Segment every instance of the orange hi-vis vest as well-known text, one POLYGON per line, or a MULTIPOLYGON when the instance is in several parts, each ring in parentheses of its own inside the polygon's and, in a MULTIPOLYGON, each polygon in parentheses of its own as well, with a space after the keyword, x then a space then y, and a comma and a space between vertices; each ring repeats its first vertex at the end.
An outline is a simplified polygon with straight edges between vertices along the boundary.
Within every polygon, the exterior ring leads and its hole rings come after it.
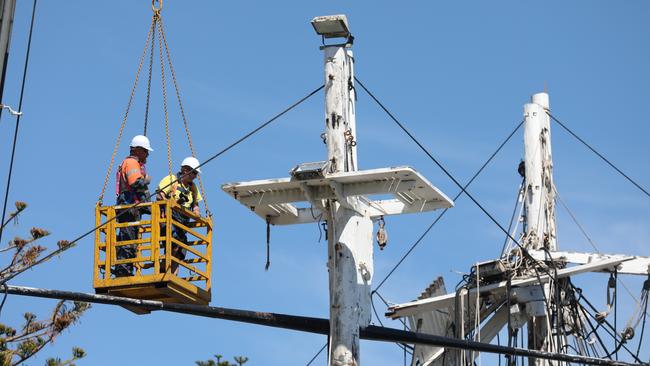
MULTIPOLYGON (((145 164, 140 163, 137 157, 133 156, 128 156, 120 165, 116 173, 116 196, 118 196, 124 192, 130 192, 135 193, 131 185, 135 183, 137 180, 146 176, 146 169, 145 164)), ((133 194, 134 203, 139 203, 138 195, 133 194)))

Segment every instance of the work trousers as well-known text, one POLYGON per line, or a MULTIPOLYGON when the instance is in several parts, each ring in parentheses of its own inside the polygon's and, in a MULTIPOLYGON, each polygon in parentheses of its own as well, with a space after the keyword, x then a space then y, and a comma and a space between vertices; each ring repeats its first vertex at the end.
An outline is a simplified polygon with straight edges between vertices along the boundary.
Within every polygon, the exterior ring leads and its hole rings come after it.
MULTIPOLYGON (((120 210, 115 213, 119 215, 123 212, 123 214, 117 218, 117 223, 135 222, 141 220, 141 214, 138 208, 132 209, 120 210)), ((116 259, 131 259, 136 257, 137 253, 137 245, 125 245, 116 247, 116 259)), ((118 242, 138 239, 138 226, 132 226, 120 228, 117 238, 118 242)), ((114 271, 115 277, 133 276, 133 264, 129 263, 130 264, 119 264, 115 266, 114 271)))
MULTIPOLYGON (((184 230, 174 224, 172 227, 172 236, 177 240, 185 244, 188 243, 187 234, 184 230)), ((174 244, 172 246, 172 254, 177 258, 184 261, 186 254, 186 250, 174 244)), ((189 218, 173 210, 172 216, 175 221, 186 226, 189 224, 190 220, 189 218)))

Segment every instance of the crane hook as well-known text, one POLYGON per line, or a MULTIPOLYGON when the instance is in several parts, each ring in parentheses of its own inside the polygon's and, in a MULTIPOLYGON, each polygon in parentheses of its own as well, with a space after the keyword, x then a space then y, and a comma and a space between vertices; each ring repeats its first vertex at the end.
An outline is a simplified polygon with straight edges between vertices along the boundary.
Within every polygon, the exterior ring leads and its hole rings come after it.
POLYGON ((152 0, 152 9, 154 13, 159 14, 163 7, 163 0, 152 0), (157 1, 159 4, 158 8, 157 6, 156 8, 155 4, 157 1))

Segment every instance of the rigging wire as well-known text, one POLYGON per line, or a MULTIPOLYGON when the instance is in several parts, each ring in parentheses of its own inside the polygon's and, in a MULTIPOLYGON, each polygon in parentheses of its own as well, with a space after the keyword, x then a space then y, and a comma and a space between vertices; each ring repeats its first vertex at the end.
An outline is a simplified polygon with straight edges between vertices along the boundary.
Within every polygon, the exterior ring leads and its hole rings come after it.
MULTIPOLYGON (((106 173, 101 192, 97 202, 101 205, 102 204, 105 193, 119 147, 123 134, 138 84, 142 68, 149 45, 149 42, 154 42, 155 40, 152 35, 155 33, 157 20, 155 15, 153 15, 147 36, 145 46, 140 57, 138 67, 124 114, 120 127, 117 138, 106 173)), ((145 127, 147 123, 147 119, 145 119, 145 127)))
MULTIPOLYGON (((462 188, 461 193, 465 193, 482 212, 502 231, 521 249, 521 253, 531 260, 533 263, 537 264, 533 268, 539 281, 539 274, 538 267, 553 279, 553 275, 538 261, 531 256, 527 249, 518 242, 474 197, 465 188, 461 186, 457 179, 438 161, 402 123, 375 97, 373 93, 369 91, 361 81, 355 77, 355 79, 359 84, 369 95, 387 114, 398 126, 402 131, 406 133, 411 140, 424 152, 458 187, 462 188)), ((548 299, 544 295, 544 301, 546 305, 547 309, 549 309, 549 304, 548 299)), ((556 118, 549 114, 553 119, 560 123, 556 118)), ((618 171, 623 174, 620 170, 615 167, 611 164, 618 171)), ((598 155, 605 159, 599 153, 598 155)), ((553 281, 557 281, 556 277, 553 281)), ((630 177, 625 176, 630 180, 630 177)))
MULTIPOLYGON (((385 327, 377 311, 373 300, 371 295, 371 307, 374 313, 375 317, 378 321, 382 327, 385 327)), ((407 352, 412 355, 412 351, 407 351, 407 345, 402 343, 394 343, 405 352, 407 352)), ((407 326, 405 322, 403 320, 402 322, 405 329, 406 331, 407 326)))
MULTIPOLYGON (((595 315, 586 310, 584 306, 581 303, 580 306, 583 310, 588 315, 601 325, 602 324, 607 325, 600 327, 603 329, 614 339, 618 342, 619 336, 616 332, 615 327, 605 319, 603 319, 599 322, 595 315)), ((638 363, 643 363, 630 349, 625 346, 625 342, 621 340, 620 344, 622 349, 626 350, 638 363)), ((583 300, 589 307, 595 313, 599 312, 588 299, 584 296, 580 296, 579 300, 583 300)), ((571 284, 574 290, 581 294, 582 290, 571 284)), ((594 333, 596 334, 596 328, 594 328, 594 333)), ((606 349, 604 350, 609 353, 606 349)))
MULTIPOLYGON (((598 254, 602 254, 601 250, 598 247, 587 232, 583 225, 580 223, 575 215, 562 198, 559 193, 556 187, 554 187, 555 193, 561 206, 565 209, 572 220, 592 247, 598 254)), ((638 304, 640 303, 636 297, 628 287, 625 282, 621 279, 620 281, 622 286, 626 291, 631 298, 638 304)))
POLYGON ((477 199, 462 186, 459 182, 429 151, 381 102, 374 95, 355 75, 355 80, 366 92, 392 120, 432 161, 435 165, 439 167, 452 182, 461 189, 461 194, 464 193, 497 227, 511 239, 516 246, 520 248, 522 254, 528 258, 529 260, 538 265, 533 267, 536 273, 540 267, 552 280, 553 276, 543 264, 532 256, 527 249, 516 240, 477 199))
MULTIPOLYGON (((545 272, 549 277, 555 281, 557 280, 541 262, 532 257, 527 248, 522 245, 500 224, 492 214, 487 211, 481 203, 458 182, 458 181, 429 151, 374 95, 356 76, 355 80, 362 88, 397 125, 432 161, 436 165, 445 173, 449 179, 461 189, 461 194, 465 193, 470 200, 504 233, 520 248, 522 254, 535 264, 533 268, 539 281, 539 269, 545 272)), ((549 301, 545 295, 544 300, 547 310, 550 313, 549 301)), ((540 286, 544 285, 540 281, 540 286)))
MULTIPOLYGON (((31 49, 32 39, 37 4, 37 0, 34 0, 33 3, 31 19, 27 46, 20 92, 18 111, 21 114, 17 114, 13 140, 12 149, 7 180, 3 206, 2 216, 0 223, 4 223, 6 214, 7 205, 11 182, 14 161, 20 122, 22 114, 22 109, 25 86, 31 49)), ((2 242, 2 235, 5 227, 0 227, 0 242, 2 242)))
MULTIPOLYGON (((425 237, 429 232, 442 218, 449 209, 450 208, 445 208, 434 220, 429 226, 411 246, 409 249, 393 267, 375 289, 373 292, 377 292, 381 287, 402 263, 406 258, 425 237)), ((522 120, 510 133, 506 138, 482 165, 479 169, 465 185, 462 189, 452 200, 456 201, 483 171, 487 166, 521 127, 525 121, 522 120)), ((361 86, 366 90, 364 86, 360 83, 361 86)))
MULTIPOLYGON (((648 303, 649 302, 647 289, 646 291, 645 306, 645 307, 643 315, 643 320, 641 332, 637 348, 636 355, 638 359, 639 355, 643 339, 647 317, 648 303)), ((647 282, 650 281, 650 279, 645 281, 647 282)))
MULTIPOLYGON (((516 198, 515 203, 508 228, 508 232, 512 232, 511 236, 514 236, 514 232, 512 231, 514 222, 517 216, 517 208, 519 207, 520 199, 523 197, 522 192, 524 192, 525 178, 524 178, 517 193, 517 197, 516 198)), ((506 237, 501 251, 500 257, 501 259, 504 255, 509 242, 509 237, 506 237)), ((515 230, 519 226, 515 225, 515 230)), ((523 209, 523 203, 522 206, 523 209)))
MULTIPOLYGON (((143 135, 147 137, 147 131, 150 104, 151 88, 153 65, 154 56, 155 40, 155 33, 157 32, 152 32, 151 37, 151 45, 149 63, 149 69, 147 87, 144 122, 143 135)), ((154 16, 154 23, 156 20, 154 16)))
POLYGON ((154 22, 157 26, 157 29, 160 34, 158 38, 158 43, 161 74, 161 81, 163 101, 164 118, 165 132, 167 144, 168 173, 169 177, 173 175, 171 148, 171 140, 169 128, 169 120, 166 88, 167 84, 166 82, 164 61, 163 54, 163 46, 162 42, 163 36, 162 37, 163 31, 161 27, 161 19, 159 11, 154 11, 154 22))
POLYGON ((589 144, 570 129, 556 117, 547 111, 547 114, 564 129, 575 138, 579 141, 621 175, 640 190, 647 196, 650 197, 650 193, 634 180, 626 174, 609 160, 605 157, 589 144))
MULTIPOLYGON (((169 49, 169 47, 164 30, 164 26, 162 17, 159 17, 159 22, 160 38, 162 39, 165 49, 165 53, 176 95, 178 104, 189 145, 191 153, 193 157, 197 156, 192 140, 186 115, 181 96, 180 89, 178 84, 169 49)), ((206 213, 208 216, 212 215, 209 208, 201 175, 198 176, 199 185, 206 213)))
MULTIPOLYGON (((209 163, 227 152, 253 135, 269 125, 273 122, 299 105, 324 88, 324 84, 317 88, 302 98, 254 129, 244 135, 218 152, 214 154, 200 164, 194 169, 199 168, 209 163)), ((93 233, 100 228, 122 216, 130 210, 125 210, 110 219, 96 226, 77 237, 66 245, 61 247, 36 261, 30 266, 24 268, 0 280, 0 286, 26 270, 42 263, 54 257, 75 246, 78 241, 93 233)), ((146 199, 129 207, 133 208, 138 207, 163 190, 180 180, 190 172, 179 176, 174 179, 164 187, 160 187, 146 197, 146 199)))
POLYGON ((306 365, 306 366, 310 366, 322 352, 326 349, 328 344, 326 342, 320 349, 306 365))

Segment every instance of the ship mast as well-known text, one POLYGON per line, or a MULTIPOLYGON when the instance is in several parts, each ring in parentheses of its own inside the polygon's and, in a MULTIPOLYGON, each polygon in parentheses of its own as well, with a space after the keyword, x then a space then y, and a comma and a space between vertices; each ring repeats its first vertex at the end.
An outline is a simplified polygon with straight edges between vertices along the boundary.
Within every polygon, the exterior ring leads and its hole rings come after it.
MULTIPOLYGON (((555 211, 555 189, 553 181, 553 168, 551 148, 550 118, 546 112, 549 110, 549 95, 545 92, 533 94, 530 102, 524 105, 524 168, 524 184, 523 188, 524 206, 524 231, 522 245, 528 250, 547 250, 553 252, 557 250, 555 211)), ((553 351, 551 336, 549 331, 551 315, 547 313, 553 305, 558 309, 557 304, 544 304, 539 301, 535 301, 526 305, 533 306, 541 310, 544 315, 532 316, 528 322, 528 348, 544 351, 553 351)), ((550 299, 551 292, 548 283, 543 285, 544 299, 550 299)), ((528 363, 538 365, 550 365, 548 360, 532 360, 528 363)))

